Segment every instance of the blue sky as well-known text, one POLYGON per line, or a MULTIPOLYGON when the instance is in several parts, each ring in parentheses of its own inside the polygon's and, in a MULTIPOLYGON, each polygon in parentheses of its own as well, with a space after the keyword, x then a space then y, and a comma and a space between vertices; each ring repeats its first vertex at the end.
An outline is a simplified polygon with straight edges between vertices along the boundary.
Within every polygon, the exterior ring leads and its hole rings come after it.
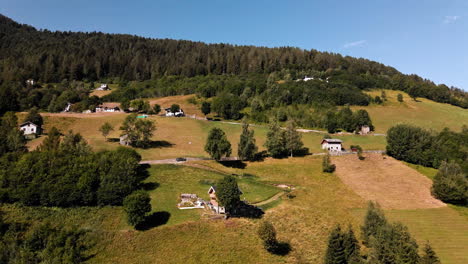
POLYGON ((0 13, 5 15, 19 22, 50 30, 93 31, 134 34, 146 37, 184 39, 214 43, 225 43, 267 46, 295 46, 306 49, 315 49, 375 60, 394 67, 405 73, 415 73, 439 83, 456 86, 468 90, 468 0, 341 0, 316 1, 312 0, 230 0, 136 0, 132 1, 110 0, 0 0, 0 13))

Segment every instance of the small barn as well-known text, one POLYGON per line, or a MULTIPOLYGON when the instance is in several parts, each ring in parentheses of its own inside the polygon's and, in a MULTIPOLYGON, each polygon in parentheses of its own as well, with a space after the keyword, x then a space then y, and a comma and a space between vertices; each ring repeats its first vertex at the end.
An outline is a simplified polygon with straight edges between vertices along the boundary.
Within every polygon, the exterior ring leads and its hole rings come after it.
POLYGON ((364 135, 366 135, 370 133, 371 131, 369 126, 365 125, 361 127, 359 131, 359 134, 364 135))
POLYGON ((42 128, 38 125, 37 125, 32 122, 28 121, 21 124, 20 125, 20 130, 23 131, 23 134, 28 137, 30 137, 30 135, 34 135, 32 136, 38 135, 42 133, 42 128))
POLYGON ((120 136, 119 140, 119 144, 125 146, 129 146, 131 145, 131 141, 127 134, 120 136))
POLYGON ((333 152, 341 152, 343 148, 342 147, 342 140, 338 139, 323 139, 321 143, 323 149, 333 152))
POLYGON ((95 108, 95 112, 119 112, 121 111, 119 103, 103 103, 103 104, 98 106, 95 108))

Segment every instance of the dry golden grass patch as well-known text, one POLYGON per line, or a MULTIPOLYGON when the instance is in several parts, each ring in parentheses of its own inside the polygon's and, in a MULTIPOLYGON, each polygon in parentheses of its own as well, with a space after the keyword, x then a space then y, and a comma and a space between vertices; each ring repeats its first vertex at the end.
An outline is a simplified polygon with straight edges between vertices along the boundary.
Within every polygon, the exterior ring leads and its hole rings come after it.
POLYGON ((432 197, 430 190, 432 185, 432 181, 417 171, 390 157, 379 154, 365 154, 365 160, 359 160, 356 155, 347 155, 333 158, 333 162, 337 165, 336 173, 344 183, 351 187, 354 191, 366 200, 370 200, 377 201, 383 208, 390 209, 407 209, 430 208, 438 208, 447 206, 443 202, 432 197))
POLYGON ((188 102, 189 99, 195 97, 195 95, 191 94, 192 95, 187 95, 171 96, 167 97, 155 98, 148 99, 151 105, 157 104, 161 105, 162 113, 164 113, 164 108, 169 108, 173 104, 177 104, 184 110, 185 114, 194 115, 201 116, 199 117, 204 117, 204 116, 200 109, 198 105, 195 105, 188 102))

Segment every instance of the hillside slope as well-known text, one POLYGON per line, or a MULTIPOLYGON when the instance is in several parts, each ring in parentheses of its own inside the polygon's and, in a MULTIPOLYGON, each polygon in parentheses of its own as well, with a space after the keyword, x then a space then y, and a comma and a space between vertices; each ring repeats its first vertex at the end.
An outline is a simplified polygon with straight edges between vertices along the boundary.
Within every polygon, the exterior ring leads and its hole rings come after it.
MULTIPOLYGON (((460 131, 463 125, 468 126, 468 110, 447 104, 439 103, 423 98, 418 98, 417 101, 412 100, 408 94, 399 91, 385 90, 388 100, 382 105, 373 105, 362 107, 360 106, 352 107, 353 110, 360 109, 364 109, 368 111, 376 128, 376 133, 385 133, 391 127, 399 123, 409 124, 437 131, 439 131, 446 127, 455 131, 460 131), (404 100, 403 104, 397 101, 397 96, 400 92, 403 96, 404 100)), ((381 90, 376 90, 367 93, 372 96, 380 96, 381 90)))

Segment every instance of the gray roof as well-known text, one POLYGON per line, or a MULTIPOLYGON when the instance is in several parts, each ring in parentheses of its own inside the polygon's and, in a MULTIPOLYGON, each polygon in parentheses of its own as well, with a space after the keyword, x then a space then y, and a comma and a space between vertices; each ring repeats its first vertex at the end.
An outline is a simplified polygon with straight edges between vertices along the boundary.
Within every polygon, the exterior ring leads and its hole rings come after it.
POLYGON ((339 139, 324 139, 324 141, 327 141, 329 143, 342 143, 343 141, 339 139))

